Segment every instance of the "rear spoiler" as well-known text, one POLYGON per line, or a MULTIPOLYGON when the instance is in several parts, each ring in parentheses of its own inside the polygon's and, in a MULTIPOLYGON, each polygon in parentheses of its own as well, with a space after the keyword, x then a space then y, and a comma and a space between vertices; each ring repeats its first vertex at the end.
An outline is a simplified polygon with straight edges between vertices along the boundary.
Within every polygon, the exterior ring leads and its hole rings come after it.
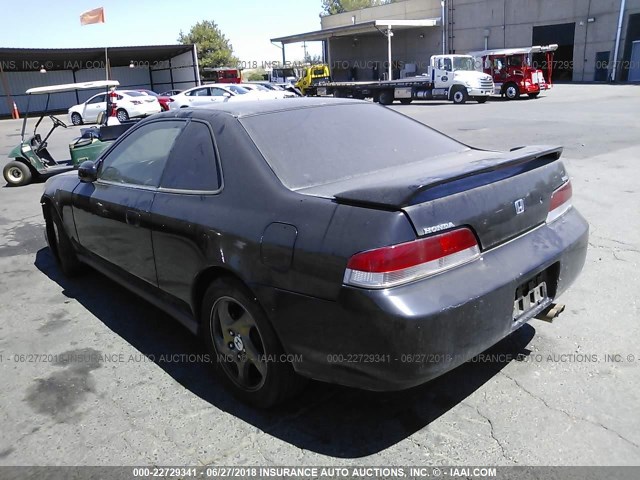
MULTIPOLYGON (((436 159, 422 163, 422 170, 418 175, 407 169, 407 175, 391 179, 375 176, 362 187, 332 195, 339 203, 359 205, 391 210, 398 210, 402 208, 475 188, 514 176, 546 165, 559 159, 564 147, 535 146, 537 147, 517 147, 506 153, 496 153, 496 157, 455 164, 449 156, 445 162, 436 159)), ((483 150, 473 149, 479 153, 483 150)))

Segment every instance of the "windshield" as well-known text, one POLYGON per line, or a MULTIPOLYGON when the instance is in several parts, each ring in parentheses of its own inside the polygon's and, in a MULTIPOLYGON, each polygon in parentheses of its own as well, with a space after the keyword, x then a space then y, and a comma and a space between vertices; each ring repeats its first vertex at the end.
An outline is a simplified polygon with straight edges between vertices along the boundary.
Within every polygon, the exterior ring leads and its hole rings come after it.
POLYGON ((454 70, 461 71, 474 71, 474 60, 470 57, 454 57, 453 60, 454 70))
POLYGON ((414 120, 379 105, 362 103, 354 103, 298 109, 244 117, 240 120, 272 169, 285 186, 293 190, 330 183, 386 169, 393 169, 408 164, 456 151, 464 151, 467 147, 414 120))

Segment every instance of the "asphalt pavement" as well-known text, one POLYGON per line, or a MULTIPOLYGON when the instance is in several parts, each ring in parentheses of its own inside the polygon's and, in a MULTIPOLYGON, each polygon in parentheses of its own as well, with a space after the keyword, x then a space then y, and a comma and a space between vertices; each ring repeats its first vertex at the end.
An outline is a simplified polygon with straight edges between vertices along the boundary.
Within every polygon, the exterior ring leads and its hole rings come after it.
MULTIPOLYGON (((39 199, 44 184, 0 189, 0 425, 0 465, 354 465, 636 465, 640 463, 640 353, 639 338, 640 244, 640 85, 559 85, 538 99, 453 105, 448 102, 425 102, 391 107, 470 145, 499 150, 530 144, 565 145, 564 159, 572 177, 574 204, 591 224, 590 246, 584 272, 571 289, 558 300, 568 307, 554 323, 531 322, 475 360, 427 384, 402 393, 378 394, 314 382, 295 400, 270 412, 258 411, 236 402, 197 360, 203 350, 196 339, 171 318, 95 271, 73 280, 62 277, 45 244, 39 199)), ((20 121, 0 121, 0 159, 20 140, 20 121)), ((68 158, 67 143, 80 132, 77 126, 55 132, 49 144, 55 157, 68 158)))

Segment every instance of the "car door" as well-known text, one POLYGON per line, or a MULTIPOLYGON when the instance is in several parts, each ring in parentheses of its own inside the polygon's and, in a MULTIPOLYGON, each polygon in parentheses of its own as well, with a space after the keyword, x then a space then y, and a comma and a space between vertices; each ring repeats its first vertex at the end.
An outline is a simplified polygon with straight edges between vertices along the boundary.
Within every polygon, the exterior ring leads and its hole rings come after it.
POLYGON ((210 90, 210 97, 212 102, 224 102, 228 100, 232 95, 224 89, 216 87, 211 87, 210 90))
POLYGON ((151 209, 152 234, 159 287, 177 301, 175 307, 188 313, 191 301, 192 285, 196 277, 211 260, 211 256, 221 251, 219 243, 221 239, 220 232, 210 229, 211 222, 227 214, 228 208, 222 205, 219 193, 222 187, 222 179, 211 130, 207 123, 192 119, 178 139, 168 161, 151 209))
POLYGON ((106 111, 106 94, 102 93, 104 94, 99 94, 92 97, 86 102, 84 106, 83 117, 84 122, 89 123, 96 122, 98 116, 101 111, 106 111))
POLYGON ((209 87, 201 87, 190 91, 185 93, 185 97, 187 101, 187 106, 194 106, 205 105, 211 102, 210 95, 210 91, 209 87))
POLYGON ((101 258, 104 262, 118 267, 123 271, 151 284, 157 286, 157 281, 150 230, 150 212, 165 164, 176 139, 184 127, 185 120, 158 120, 140 125, 124 137, 99 161, 97 181, 90 183, 81 183, 73 192, 72 205, 78 240, 85 249, 101 258))

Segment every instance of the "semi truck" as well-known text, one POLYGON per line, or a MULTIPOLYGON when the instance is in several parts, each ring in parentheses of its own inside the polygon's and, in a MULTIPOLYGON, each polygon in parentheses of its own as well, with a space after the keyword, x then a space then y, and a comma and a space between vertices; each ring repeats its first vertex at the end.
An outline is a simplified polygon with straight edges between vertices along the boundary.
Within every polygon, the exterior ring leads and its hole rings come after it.
POLYGON ((471 99, 483 104, 494 93, 494 84, 491 75, 476 71, 473 57, 466 55, 452 54, 448 55, 435 55, 431 57, 427 72, 421 75, 393 80, 349 82, 327 82, 319 83, 312 89, 307 89, 307 94, 326 95, 332 95, 336 97, 371 98, 376 102, 386 105, 390 104, 397 100, 403 104, 409 104, 415 100, 449 100, 456 104, 462 104, 471 99))
POLYGON ((510 100, 516 99, 523 95, 527 95, 531 98, 535 98, 544 90, 551 88, 552 84, 553 56, 558 47, 557 43, 552 45, 478 51, 469 53, 474 58, 476 69, 481 72, 491 75, 495 86, 494 94, 503 96, 510 100), (535 57, 539 57, 538 61, 535 57))

